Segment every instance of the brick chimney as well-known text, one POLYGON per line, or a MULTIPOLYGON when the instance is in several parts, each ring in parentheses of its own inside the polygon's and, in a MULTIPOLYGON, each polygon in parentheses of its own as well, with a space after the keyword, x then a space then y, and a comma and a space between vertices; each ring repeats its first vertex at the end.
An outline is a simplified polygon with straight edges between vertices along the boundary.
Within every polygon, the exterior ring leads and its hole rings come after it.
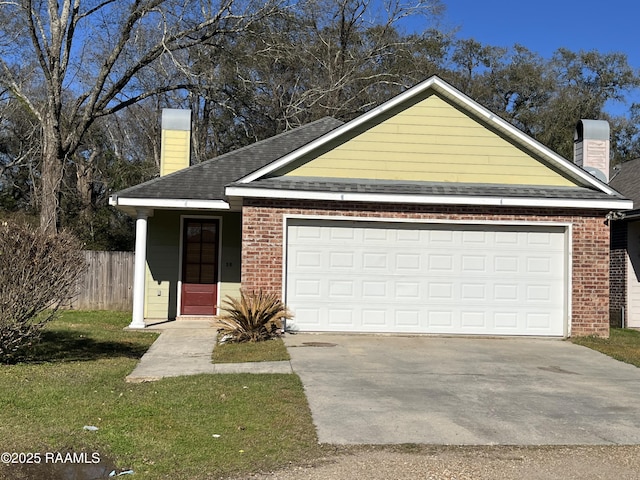
POLYGON ((603 120, 588 120, 582 119, 577 123, 574 138, 574 163, 581 167, 603 182, 608 183, 609 179, 610 149, 610 130, 608 122, 603 120))
POLYGON ((191 110, 185 109, 162 109, 162 119, 160 177, 183 169, 189 167, 190 163, 190 145, 191 123, 191 110))

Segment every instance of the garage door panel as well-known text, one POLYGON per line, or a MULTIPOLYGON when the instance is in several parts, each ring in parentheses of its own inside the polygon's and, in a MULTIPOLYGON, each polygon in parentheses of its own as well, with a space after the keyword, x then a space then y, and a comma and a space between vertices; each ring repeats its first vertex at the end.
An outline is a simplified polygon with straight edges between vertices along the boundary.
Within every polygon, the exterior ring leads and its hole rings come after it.
POLYGON ((485 283, 465 283, 460 286, 461 295, 460 298, 463 302, 467 301, 476 302, 480 300, 486 300, 487 290, 485 283))
POLYGON ((466 255, 462 254, 461 257, 461 268, 462 272, 467 272, 472 273, 478 272, 485 273, 487 270, 487 265, 488 259, 486 255, 466 255))
POLYGON ((551 328, 552 320, 550 315, 545 313, 533 313, 526 316, 526 325, 528 329, 537 329, 547 331, 551 328))
POLYGON ((378 229, 367 229, 361 231, 361 235, 363 240, 363 244, 375 246, 376 245, 388 245, 392 241, 396 239, 392 238, 394 232, 378 229))
POLYGON ((322 255, 319 251, 315 250, 306 250, 302 249, 297 251, 294 257, 293 261, 299 268, 303 268, 319 270, 323 268, 322 259, 322 255))
POLYGON ((420 327, 420 311, 417 309, 412 309, 400 308, 395 311, 395 325, 399 327, 408 327, 412 329, 420 327))
POLYGON ((453 255, 449 254, 427 254, 427 269, 431 272, 454 272, 454 260, 453 255))
POLYGON ((390 281, 382 281, 362 280, 362 298, 365 300, 372 301, 377 299, 386 297, 391 283, 390 281))
POLYGON ((420 242, 421 238, 425 232, 418 230, 413 230, 406 229, 402 230, 398 230, 396 236, 395 240, 400 244, 408 242, 410 243, 420 242))
POLYGON ((440 229, 436 229, 426 232, 426 239, 430 245, 434 247, 443 246, 450 246, 453 241, 454 232, 449 230, 440 229))
POLYGON ((338 240, 339 241, 347 240, 352 242, 356 240, 357 230, 353 229, 339 228, 331 228, 327 231, 329 232, 328 238, 332 241, 338 240))
POLYGON ((389 271, 390 264, 389 259, 388 253, 383 251, 364 253, 362 255, 362 271, 366 273, 368 271, 372 273, 378 273, 376 272, 384 273, 389 271))
POLYGON ((494 240, 495 244, 504 247, 510 247, 517 246, 519 241, 519 237, 518 232, 510 231, 497 231, 495 233, 494 240))
POLYGON ((525 335, 564 335, 566 289, 564 228, 394 224, 354 222, 326 222, 300 221, 287 226, 286 300, 296 316, 294 323, 300 330, 419 333, 525 335))
POLYGON ((518 326, 518 317, 519 315, 517 311, 508 311, 504 312, 498 312, 494 314, 494 327, 497 332, 505 333, 509 331, 516 331, 518 326))
POLYGON ((355 260, 355 255, 353 252, 337 251, 330 251, 329 254, 329 266, 332 270, 339 269, 345 269, 348 271, 352 271, 356 264, 355 260))
POLYGON ((367 308, 362 310, 362 326, 377 332, 380 329, 385 329, 388 322, 387 319, 387 312, 383 309, 367 308))
POLYGON ((354 313, 353 309, 349 308, 329 308, 327 311, 328 317, 328 321, 329 325, 340 326, 350 326, 354 325, 354 313))
POLYGON ((304 318, 304 327, 312 331, 316 330, 320 331, 322 329, 323 325, 322 319, 320 317, 321 313, 321 309, 312 307, 311 305, 308 307, 298 307, 296 310, 296 315, 300 318, 304 318))
POLYGON ((397 253, 394 257, 395 261, 394 265, 395 265, 394 271, 401 273, 406 273, 410 272, 413 274, 421 269, 421 263, 422 255, 418 253, 414 254, 404 253, 397 253))
POLYGON ((475 329, 480 332, 487 328, 487 324, 486 313, 482 311, 462 311, 460 315, 461 327, 471 329, 475 329))
POLYGON ((295 233, 295 239, 300 239, 302 240, 309 239, 317 241, 323 238, 323 232, 326 237, 326 229, 322 228, 323 227, 317 226, 307 225, 305 228, 296 230, 295 233))
POLYGON ((492 265, 493 265, 493 273, 498 274, 509 275, 518 272, 518 256, 508 256, 498 255, 494 257, 492 265))

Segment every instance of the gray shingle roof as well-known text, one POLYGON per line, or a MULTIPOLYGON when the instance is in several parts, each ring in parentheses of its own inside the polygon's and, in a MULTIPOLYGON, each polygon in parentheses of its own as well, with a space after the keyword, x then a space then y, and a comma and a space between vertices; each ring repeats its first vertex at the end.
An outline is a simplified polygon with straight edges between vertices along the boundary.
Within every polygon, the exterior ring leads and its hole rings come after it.
POLYGON ((611 173, 609 185, 613 188, 621 193, 626 197, 633 200, 635 209, 640 208, 640 159, 636 159, 621 164, 613 168, 611 173))
POLYGON ((316 139, 344 123, 329 116, 319 120, 217 157, 171 174, 151 180, 116 193, 117 197, 134 198, 170 199, 225 200, 224 187, 243 177, 316 139))
POLYGON ((440 182, 424 182, 369 180, 343 180, 331 178, 291 177, 273 177, 254 181, 249 184, 237 184, 233 186, 243 186, 254 188, 345 193, 391 194, 396 195, 461 196, 514 197, 587 200, 611 200, 612 196, 603 192, 581 187, 556 187, 516 185, 471 184, 440 182))

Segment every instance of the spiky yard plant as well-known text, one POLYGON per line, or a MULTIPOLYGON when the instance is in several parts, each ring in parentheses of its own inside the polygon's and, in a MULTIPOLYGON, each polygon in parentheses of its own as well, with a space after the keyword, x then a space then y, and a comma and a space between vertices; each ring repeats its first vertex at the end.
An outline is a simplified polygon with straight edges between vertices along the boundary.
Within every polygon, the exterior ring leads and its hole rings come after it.
POLYGON ((240 290, 240 298, 226 297, 221 308, 224 313, 216 318, 214 325, 225 341, 236 342, 257 342, 271 339, 279 335, 283 328, 282 320, 294 318, 284 303, 275 294, 262 291, 245 292, 240 290))

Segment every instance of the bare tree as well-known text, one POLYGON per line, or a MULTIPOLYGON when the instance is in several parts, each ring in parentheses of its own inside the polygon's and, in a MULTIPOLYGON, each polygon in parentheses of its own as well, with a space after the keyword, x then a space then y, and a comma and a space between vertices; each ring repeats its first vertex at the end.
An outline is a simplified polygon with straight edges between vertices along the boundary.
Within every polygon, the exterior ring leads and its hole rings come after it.
POLYGON ((35 166, 33 159, 39 156, 40 138, 38 125, 36 119, 22 108, 19 102, 5 92, 0 92, 0 207, 8 210, 23 209, 30 209, 36 206, 38 200, 33 196, 29 186, 34 177, 35 166))
POLYGON ((57 228, 59 194, 65 163, 71 160, 88 130, 97 119, 114 113, 158 93, 189 87, 189 49, 196 45, 211 44, 246 29, 252 22, 269 14, 275 6, 270 1, 253 4, 251 0, 16 0, 0 2, 0 84, 25 106, 37 120, 41 130, 40 211, 40 228, 46 232, 55 232, 57 228))
POLYGON ((203 84, 194 93, 192 109, 201 113, 199 125, 211 124, 199 144, 204 145, 206 139, 214 144, 207 146, 207 152, 223 152, 251 141, 273 135, 327 115, 346 120, 353 118, 437 71, 445 57, 449 36, 432 29, 444 8, 439 0, 304 0, 254 24, 240 38, 223 46, 226 55, 213 67, 208 59, 207 46, 197 48, 198 68, 202 73, 203 84), (410 34, 402 32, 403 20, 410 16, 415 26, 421 18, 423 31, 410 34))

